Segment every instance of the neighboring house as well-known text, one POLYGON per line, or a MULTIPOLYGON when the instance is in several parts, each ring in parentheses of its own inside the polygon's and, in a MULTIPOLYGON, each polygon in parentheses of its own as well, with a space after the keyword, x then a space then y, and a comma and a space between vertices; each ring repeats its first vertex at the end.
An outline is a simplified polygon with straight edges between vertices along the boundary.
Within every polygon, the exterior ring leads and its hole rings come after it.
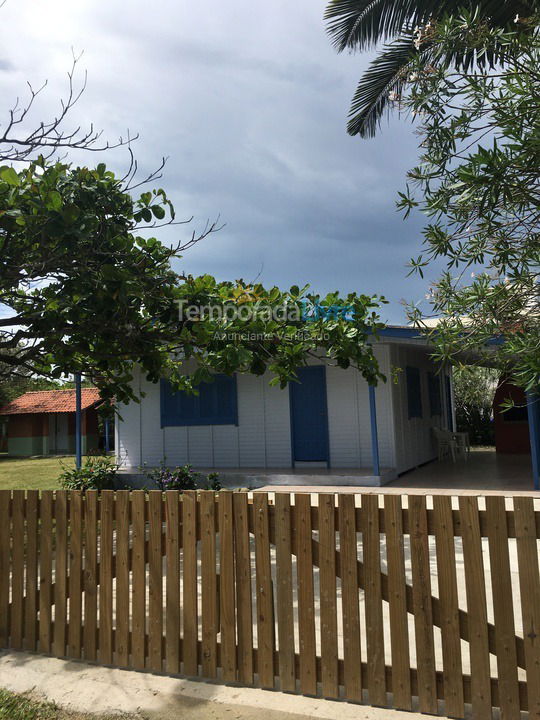
POLYGON ((328 364, 311 365, 298 371, 300 383, 291 382, 286 390, 269 385, 270 375, 237 374, 233 377, 218 375, 215 382, 199 385, 200 396, 173 393, 166 379, 155 385, 136 375, 136 394, 144 393, 140 402, 121 406, 116 427, 116 457, 124 470, 134 472, 143 465, 156 466, 162 462, 170 466, 188 463, 200 468, 213 468, 238 474, 240 481, 273 474, 282 477, 293 471, 313 479, 319 474, 319 483, 328 485, 328 475, 334 473, 342 484, 381 484, 436 457, 432 427, 454 428, 451 375, 432 361, 426 340, 410 327, 388 327, 381 332, 373 350, 388 381, 371 389, 356 368, 344 370, 328 364), (392 368, 398 368, 397 383, 393 381, 392 368))
MULTIPOLYGON (((26 393, 0 408, 0 419, 7 420, 7 453, 13 456, 26 456, 56 454, 71 454, 75 452, 75 390, 36 391, 26 393)), ((82 388, 82 454, 99 447, 97 406, 101 403, 98 388, 82 388)))

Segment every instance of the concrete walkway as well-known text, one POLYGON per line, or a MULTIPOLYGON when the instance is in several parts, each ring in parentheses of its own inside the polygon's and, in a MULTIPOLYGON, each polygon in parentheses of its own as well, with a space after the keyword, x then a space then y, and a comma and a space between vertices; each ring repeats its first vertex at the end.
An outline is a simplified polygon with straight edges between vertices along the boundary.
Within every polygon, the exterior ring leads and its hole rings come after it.
POLYGON ((99 714, 127 713, 132 717, 151 720, 262 720, 306 720, 310 718, 324 720, 421 720, 425 715, 316 699, 257 689, 227 686, 131 671, 107 668, 71 661, 66 661, 21 652, 7 651, 0 654, 0 687, 19 693, 30 693, 39 698, 46 699, 71 710, 99 714))

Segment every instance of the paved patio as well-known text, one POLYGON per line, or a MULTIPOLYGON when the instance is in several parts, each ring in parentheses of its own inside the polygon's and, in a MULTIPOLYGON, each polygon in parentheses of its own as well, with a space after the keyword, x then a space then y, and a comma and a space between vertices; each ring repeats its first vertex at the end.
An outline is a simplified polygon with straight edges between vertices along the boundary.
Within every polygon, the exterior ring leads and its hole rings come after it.
POLYGON ((320 492, 383 493, 402 494, 414 492, 416 494, 502 494, 509 496, 526 494, 540 497, 540 491, 534 491, 533 485, 530 455, 499 455, 491 448, 474 448, 471 452, 467 460, 459 460, 454 463, 450 460, 434 461, 414 470, 408 472, 380 487, 355 486, 351 484, 345 487, 320 484, 314 485, 290 484, 281 486, 269 485, 257 488, 260 491, 273 492, 320 492))
POLYGON ((452 492, 466 490, 480 491, 484 494, 494 492, 508 495, 534 492, 530 455, 507 455, 497 454, 492 448, 472 449, 467 460, 433 462, 404 474, 387 485, 387 489, 427 489, 452 492))

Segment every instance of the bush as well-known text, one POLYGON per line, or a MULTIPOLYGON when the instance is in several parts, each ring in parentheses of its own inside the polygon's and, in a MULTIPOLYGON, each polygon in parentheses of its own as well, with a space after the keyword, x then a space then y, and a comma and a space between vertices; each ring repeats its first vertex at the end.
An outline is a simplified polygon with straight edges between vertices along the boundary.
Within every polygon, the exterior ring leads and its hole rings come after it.
POLYGON ((453 373, 457 431, 468 432, 472 445, 481 446, 490 446, 494 444, 493 400, 498 381, 498 372, 492 369, 472 366, 456 367, 453 373))
POLYGON ((114 489, 117 476, 118 466, 107 457, 87 457, 83 466, 79 469, 75 468, 71 469, 64 468, 64 472, 60 476, 60 481, 62 488, 69 490, 97 490, 114 489))
POLYGON ((185 465, 180 467, 172 468, 167 468, 163 462, 159 467, 145 473, 146 477, 162 491, 171 490, 177 490, 181 491, 202 489, 218 491, 222 489, 218 473, 210 473, 206 476, 203 474, 195 471, 191 465, 185 465))

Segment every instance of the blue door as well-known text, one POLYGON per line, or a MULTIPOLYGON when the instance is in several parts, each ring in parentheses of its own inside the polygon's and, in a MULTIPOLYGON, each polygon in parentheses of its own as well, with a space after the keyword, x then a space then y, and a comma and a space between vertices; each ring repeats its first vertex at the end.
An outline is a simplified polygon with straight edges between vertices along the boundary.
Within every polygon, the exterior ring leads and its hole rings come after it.
POLYGON ((325 366, 314 366, 299 369, 297 373, 299 382, 290 382, 291 423, 292 437, 293 460, 299 462, 328 461, 328 421, 326 395, 325 366))

